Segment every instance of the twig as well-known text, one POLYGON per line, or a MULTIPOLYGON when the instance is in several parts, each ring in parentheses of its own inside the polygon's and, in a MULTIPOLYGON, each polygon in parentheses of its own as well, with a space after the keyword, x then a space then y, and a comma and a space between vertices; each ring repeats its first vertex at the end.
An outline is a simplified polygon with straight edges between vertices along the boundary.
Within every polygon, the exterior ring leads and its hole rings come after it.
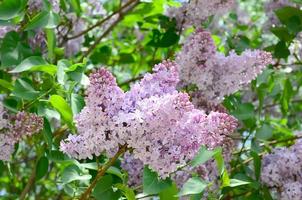
POLYGON ((118 9, 118 10, 109 15, 103 19, 99 21, 95 24, 83 31, 78 34, 75 35, 67 38, 67 40, 71 40, 81 36, 87 33, 97 27, 101 25, 105 22, 107 21, 115 15, 122 12, 122 10, 130 5, 134 2, 138 0, 131 0, 129 1, 118 9))
POLYGON ((117 20, 111 24, 107 30, 98 38, 96 40, 93 45, 89 48, 79 60, 82 61, 84 58, 89 56, 90 54, 100 42, 104 37, 108 35, 119 22, 123 20, 124 15, 131 11, 132 9, 138 5, 139 1, 136 0, 134 5, 130 8, 120 15, 119 16, 117 20))
POLYGON ((136 81, 144 77, 142 75, 138 75, 140 76, 135 77, 125 81, 125 82, 120 83, 120 84, 118 85, 123 86, 136 81))
POLYGON ((31 188, 35 181, 36 173, 36 163, 33 170, 27 183, 20 196, 20 200, 24 200, 26 196, 29 192, 31 188))
POLYGON ((80 200, 84 200, 89 199, 91 193, 94 188, 99 180, 100 180, 105 173, 108 169, 108 168, 112 166, 118 158, 126 152, 128 148, 126 143, 125 145, 121 146, 116 154, 104 165, 100 168, 95 178, 90 185, 82 195, 81 194, 80 200))
POLYGON ((55 137, 60 137, 61 135, 65 133, 66 130, 68 130, 68 126, 67 125, 63 125, 63 126, 56 130, 53 134, 54 137, 57 138, 55 137))
POLYGON ((51 93, 51 91, 55 88, 53 87, 49 89, 49 90, 42 94, 38 97, 32 101, 27 104, 23 106, 22 110, 25 110, 31 107, 31 105, 32 105, 39 100, 50 93, 51 93))

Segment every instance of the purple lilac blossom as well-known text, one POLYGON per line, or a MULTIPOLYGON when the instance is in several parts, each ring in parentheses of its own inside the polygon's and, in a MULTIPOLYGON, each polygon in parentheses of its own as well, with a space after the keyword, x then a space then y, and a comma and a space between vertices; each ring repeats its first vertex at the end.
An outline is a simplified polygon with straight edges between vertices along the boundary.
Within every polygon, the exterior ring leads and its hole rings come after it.
MULTIPOLYGON (((29 13, 37 13, 43 9, 43 0, 29 0, 28 3, 28 7, 29 13)), ((60 10, 60 0, 49 0, 50 5, 52 6, 52 10, 56 13, 58 13, 60 10)))
POLYGON ((298 140, 294 145, 288 148, 282 147, 277 148, 272 151, 272 153, 265 155, 262 160, 262 168, 261 181, 270 188, 275 188, 279 191, 282 191, 279 198, 283 200, 288 199, 292 199, 297 200, 302 198, 302 175, 301 171, 302 163, 302 141, 298 140))
POLYGON ((181 85, 191 84, 195 84, 203 97, 207 101, 216 104, 221 103, 226 95, 232 94, 241 89, 257 77, 268 64, 272 63, 272 57, 270 53, 259 50, 245 50, 241 55, 237 55, 235 52, 231 51, 227 57, 221 53, 217 52, 210 33, 199 28, 193 35, 188 38, 181 51, 177 56, 176 61, 180 69, 180 78, 182 82, 181 85))
POLYGON ((61 143, 61 150, 71 156, 79 159, 90 158, 94 155, 99 155, 104 151, 111 157, 117 150, 119 145, 127 144, 133 151, 134 158, 142 161, 143 163, 159 173, 162 178, 166 178, 172 172, 176 171, 178 167, 185 164, 194 157, 202 144, 211 149, 221 145, 225 136, 232 132, 237 126, 237 121, 232 117, 227 114, 223 113, 212 112, 208 115, 201 110, 197 110, 189 100, 188 94, 179 92, 175 89, 179 81, 177 67, 174 62, 166 61, 155 66, 152 74, 147 73, 139 83, 134 84, 128 92, 124 93, 117 85, 114 77, 106 69, 101 69, 94 73, 90 77, 90 84, 87 90, 86 105, 80 114, 76 115, 76 123, 79 135, 70 135, 66 140, 61 143))
POLYGON ((11 155, 14 151, 14 148, 15 144, 19 142, 22 138, 23 137, 27 136, 31 136, 32 134, 40 132, 43 128, 43 119, 35 114, 23 112, 19 112, 15 115, 9 115, 3 108, 3 106, 0 102, 0 150, 1 148, 0 155, 0 160, 8 161, 9 160, 11 155))
POLYGON ((177 24, 179 28, 185 27, 193 25, 197 27, 199 27, 202 23, 202 22, 206 21, 208 17, 219 14, 224 13, 231 9, 234 6, 235 2, 234 0, 191 0, 188 2, 184 2, 181 7, 175 8, 175 7, 167 9, 167 15, 171 17, 176 19, 177 24))

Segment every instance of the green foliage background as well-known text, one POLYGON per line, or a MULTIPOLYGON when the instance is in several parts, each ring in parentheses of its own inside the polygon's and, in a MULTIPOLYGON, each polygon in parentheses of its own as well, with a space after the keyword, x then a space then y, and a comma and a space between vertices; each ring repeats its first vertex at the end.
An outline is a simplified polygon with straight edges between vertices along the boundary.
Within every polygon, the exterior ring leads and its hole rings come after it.
MULTIPOLYGON (((125 90, 129 89, 129 84, 151 70, 153 65, 165 59, 174 59, 186 37, 193 32, 193 27, 183 32, 176 29, 176 22, 164 15, 164 9, 168 5, 177 7, 178 3, 171 0, 142 1, 132 10, 123 16, 120 22, 98 43, 94 43, 100 36, 96 30, 85 34, 85 41, 81 51, 71 58, 64 57, 64 50, 55 38, 55 28, 66 23, 65 16, 54 13, 46 0, 44 9, 32 16, 27 13, 26 0, 1 0, 0 5, 0 25, 12 25, 20 27, 18 32, 8 32, 0 42, 0 92, 5 108, 12 112, 24 110, 43 116, 45 124, 42 132, 17 144, 11 162, 0 162, 0 199, 17 199, 30 182, 30 187, 26 199, 71 199, 81 194, 97 173, 98 166, 106 162, 107 158, 103 155, 89 160, 77 161, 69 158, 59 151, 59 141, 69 133, 77 133, 72 118, 84 107, 84 89, 88 82, 87 76, 93 69, 105 66, 112 71, 121 87, 125 90), (37 49, 33 51, 29 46, 28 41, 36 29, 43 29, 47 37, 47 54, 37 49), (95 47, 88 54, 84 53, 91 47, 95 47)), ((287 146, 292 145, 296 134, 301 130, 302 96, 301 98, 302 71, 301 48, 302 12, 299 8, 285 7, 276 11, 276 15, 281 22, 279 26, 265 30, 266 17, 263 6, 264 2, 259 0, 238 0, 239 7, 245 11, 245 21, 236 11, 211 19, 202 26, 210 29, 219 51, 226 53, 233 50, 239 53, 248 48, 254 49, 259 48, 272 52, 276 62, 270 66, 245 90, 225 98, 224 105, 230 113, 240 120, 240 126, 236 140, 240 143, 239 148, 233 152, 232 170, 225 170, 219 149, 212 152, 202 149, 194 162, 201 163, 214 156, 218 162, 221 174, 221 186, 214 199, 273 199, 268 189, 260 182, 261 172, 261 156, 277 146, 287 146)), ((137 199, 147 196, 157 196, 162 200, 178 199, 177 195, 190 195, 192 199, 199 199, 201 194, 210 184, 196 177, 191 178, 180 191, 171 180, 159 180, 156 174, 145 167, 143 185, 139 188, 128 188, 127 183, 127 173, 121 169, 118 161, 97 184, 92 194, 95 199, 107 200, 122 199, 137 199)), ((60 0, 63 9, 70 5, 70 11, 84 17, 82 5, 84 1, 78 0, 60 0)), ((120 0, 103 1, 106 12, 111 13, 119 9, 120 0)), ((91 25, 102 19, 98 17, 86 19, 91 25)))

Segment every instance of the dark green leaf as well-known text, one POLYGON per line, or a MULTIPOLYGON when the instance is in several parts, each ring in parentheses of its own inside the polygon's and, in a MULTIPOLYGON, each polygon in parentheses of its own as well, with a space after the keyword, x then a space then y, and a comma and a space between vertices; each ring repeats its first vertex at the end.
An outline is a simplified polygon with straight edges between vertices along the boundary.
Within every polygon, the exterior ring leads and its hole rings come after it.
POLYGON ((280 40, 288 42, 288 41, 292 41, 295 37, 296 36, 288 32, 288 30, 284 27, 273 27, 275 28, 271 28, 271 32, 277 36, 280 40))
POLYGON ((44 156, 40 158, 37 164, 36 169, 36 180, 38 180, 42 178, 48 171, 48 166, 49 164, 48 159, 44 156))
POLYGON ((87 180, 91 179, 92 176, 90 175, 82 175, 80 174, 81 172, 78 166, 74 165, 68 165, 64 170, 62 174, 62 180, 63 184, 66 184, 75 181, 87 180))
POLYGON ((135 200, 135 194, 133 190, 127 186, 122 184, 116 184, 115 187, 122 191, 123 195, 125 196, 127 200, 135 200))
POLYGON ((273 129, 271 128, 272 127, 266 124, 263 124, 256 132, 255 137, 261 140, 267 140, 271 138, 272 137, 273 129))
POLYGON ((207 183, 199 178, 200 177, 192 177, 194 178, 190 178, 183 186, 181 190, 178 194, 178 196, 182 196, 196 194, 202 193, 206 188, 208 184, 209 183, 207 183))
POLYGON ((159 193, 160 200, 178 200, 178 198, 176 197, 178 193, 178 191, 177 187, 175 183, 172 184, 172 185, 159 193))
POLYGON ((71 105, 72 111, 74 115, 79 113, 81 111, 85 104, 84 99, 81 95, 76 94, 72 93, 71 96, 71 105))
POLYGON ((276 14, 279 19, 283 24, 287 26, 287 28, 293 32, 293 33, 297 33, 302 30, 302 12, 300 9, 292 7, 286 6, 287 7, 283 7, 275 11, 276 14))
POLYGON ((160 180, 156 172, 151 171, 147 166, 144 167, 143 178, 143 192, 146 194, 157 194, 161 192, 163 190, 167 188, 172 184, 171 180, 167 179, 168 180, 160 180))
POLYGON ((280 41, 280 43, 279 41, 275 47, 274 54, 274 56, 277 58, 287 58, 290 54, 290 52, 285 42, 284 41, 280 41))
POLYGON ((103 177, 98 181, 98 182, 94 190, 93 191, 92 196, 93 196, 98 200, 117 200, 120 198, 120 194, 117 190, 115 193, 112 187, 113 185, 113 179, 111 175, 107 175, 103 177))
POLYGON ((9 68, 12 66, 18 65, 22 60, 23 59, 31 55, 32 51, 21 43, 19 35, 15 32, 10 32, 6 34, 6 35, 3 39, 3 41, 1 45, 0 53, 1 67, 5 68, 9 68))
POLYGON ((251 151, 251 156, 253 157, 253 161, 254 169, 256 180, 259 180, 260 176, 261 168, 261 159, 259 155, 257 155, 259 154, 253 151, 251 151))
POLYGON ((6 81, 7 80, 0 79, 0 86, 11 91, 11 89, 12 91, 14 87, 13 86, 10 82, 6 81))
POLYGON ((26 1, 24 0, 4 0, 0 1, 0 20, 7 20, 11 19, 15 17, 22 11, 26 4, 26 1))
POLYGON ((49 65, 42 57, 36 56, 31 56, 22 61, 18 66, 11 71, 9 72, 14 73, 18 73, 26 71, 41 71, 51 74, 49 75, 53 75, 55 74, 57 70, 56 66, 52 65, 49 65))
POLYGON ((39 96, 39 92, 34 90, 30 84, 25 81, 21 79, 19 79, 15 82, 14 91, 13 89, 13 94, 18 97, 27 100, 31 100, 35 99, 39 96))
POLYGON ((287 80, 284 83, 284 87, 281 99, 281 106, 283 114, 286 114, 289 108, 291 98, 293 94, 293 87, 290 80, 289 79, 285 79, 287 80))
POLYGON ((51 11, 42 11, 42 12, 35 16, 27 25, 25 29, 26 30, 31 30, 40 28, 44 28, 51 29, 56 28, 56 27, 59 23, 60 18, 58 14, 51 11))
POLYGON ((254 107, 253 105, 249 103, 244 103, 246 104, 240 104, 237 108, 237 109, 232 112, 232 116, 233 114, 237 119, 242 120, 246 120, 254 117, 255 113, 254 112, 254 107))

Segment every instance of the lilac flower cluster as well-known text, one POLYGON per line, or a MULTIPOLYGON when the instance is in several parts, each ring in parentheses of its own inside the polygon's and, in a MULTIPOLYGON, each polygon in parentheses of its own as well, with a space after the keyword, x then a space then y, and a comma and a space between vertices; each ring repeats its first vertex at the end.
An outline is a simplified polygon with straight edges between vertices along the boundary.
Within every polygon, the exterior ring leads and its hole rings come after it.
POLYGON ((132 187, 136 187, 142 185, 143 173, 144 165, 142 161, 133 157, 133 155, 128 152, 125 154, 121 163, 121 167, 128 173, 128 185, 132 187))
POLYGON ((302 162, 302 141, 298 140, 294 145, 289 148, 278 148, 274 149, 272 153, 264 156, 262 162, 262 174, 261 179, 264 184, 271 188, 275 188, 279 191, 279 195, 278 199, 286 200, 288 199, 297 200, 302 199, 302 176, 301 172, 302 162))
POLYGON ((177 64, 180 66, 180 78, 183 82, 182 85, 191 84, 195 84, 198 88, 203 97, 207 102, 211 102, 217 104, 221 102, 224 98, 224 96, 229 95, 239 90, 246 85, 258 75, 268 64, 272 63, 272 58, 271 54, 260 50, 245 50, 241 55, 237 55, 234 51, 229 53, 228 57, 216 51, 216 48, 209 32, 199 29, 187 40, 176 59, 177 64))
MULTIPOLYGON (((207 191, 214 191, 219 188, 219 181, 220 175, 217 169, 217 165, 214 159, 212 159, 201 165, 194 168, 189 165, 185 166, 171 174, 171 179, 177 184, 178 188, 182 188, 182 187, 187 180, 192 177, 192 174, 199 175, 202 179, 213 183, 213 186, 207 191)), ((138 186, 142 184, 143 173, 144 163, 140 160, 134 158, 132 154, 126 153, 122 161, 121 166, 128 174, 128 185, 133 187, 138 186)), ((235 148, 235 144, 234 140, 229 137, 225 137, 222 147, 223 151, 223 155, 224 159, 227 169, 231 168, 229 164, 230 163, 232 154, 232 150, 235 148)))
POLYGON ((235 2, 234 0, 191 0, 191 1, 183 3, 182 7, 176 8, 169 8, 167 12, 167 15, 171 17, 176 19, 179 28, 180 27, 184 27, 193 25, 197 27, 199 27, 203 21, 204 22, 210 16, 219 14, 224 13, 229 10, 234 6, 235 2))
MULTIPOLYGON (((28 7, 29 13, 36 13, 42 10, 43 8, 43 0, 29 0, 28 3, 28 7)), ((49 0, 50 5, 52 6, 52 10, 57 13, 60 11, 60 0, 49 0)))
POLYGON ((0 156, 0 160, 3 160, 7 161, 9 160, 12 153, 13 153, 15 144, 19 142, 24 136, 31 136, 32 134, 40 132, 43 128, 43 119, 35 114, 23 112, 19 112, 15 115, 9 115, 3 108, 2 104, 0 104, 0 149, 1 147, 0 156))
POLYGON ((133 151, 134 158, 142 161, 144 165, 148 165, 154 170, 158 172, 162 178, 168 177, 170 173, 176 171, 178 167, 183 165, 193 158, 196 153, 202 145, 212 148, 222 145, 225 136, 232 132, 237 126, 237 121, 232 117, 224 113, 211 112, 208 116, 201 110, 197 110, 189 100, 189 96, 185 93, 177 92, 176 87, 179 81, 178 76, 178 68, 173 62, 166 61, 155 66, 152 74, 147 73, 139 83, 134 84, 128 92, 124 93, 117 85, 113 76, 106 69, 101 69, 94 73, 90 77, 90 85, 87 90, 86 106, 79 115, 76 116, 76 124, 78 129, 79 135, 70 135, 66 140, 61 143, 61 150, 71 156, 79 159, 90 158, 94 155, 98 155, 106 151, 110 157, 117 151, 119 145, 127 144, 133 151))
POLYGON ((87 14, 91 16, 101 16, 105 14, 106 12, 106 11, 103 6, 101 1, 99 0, 87 0, 87 5, 88 3, 87 10, 87 14))

